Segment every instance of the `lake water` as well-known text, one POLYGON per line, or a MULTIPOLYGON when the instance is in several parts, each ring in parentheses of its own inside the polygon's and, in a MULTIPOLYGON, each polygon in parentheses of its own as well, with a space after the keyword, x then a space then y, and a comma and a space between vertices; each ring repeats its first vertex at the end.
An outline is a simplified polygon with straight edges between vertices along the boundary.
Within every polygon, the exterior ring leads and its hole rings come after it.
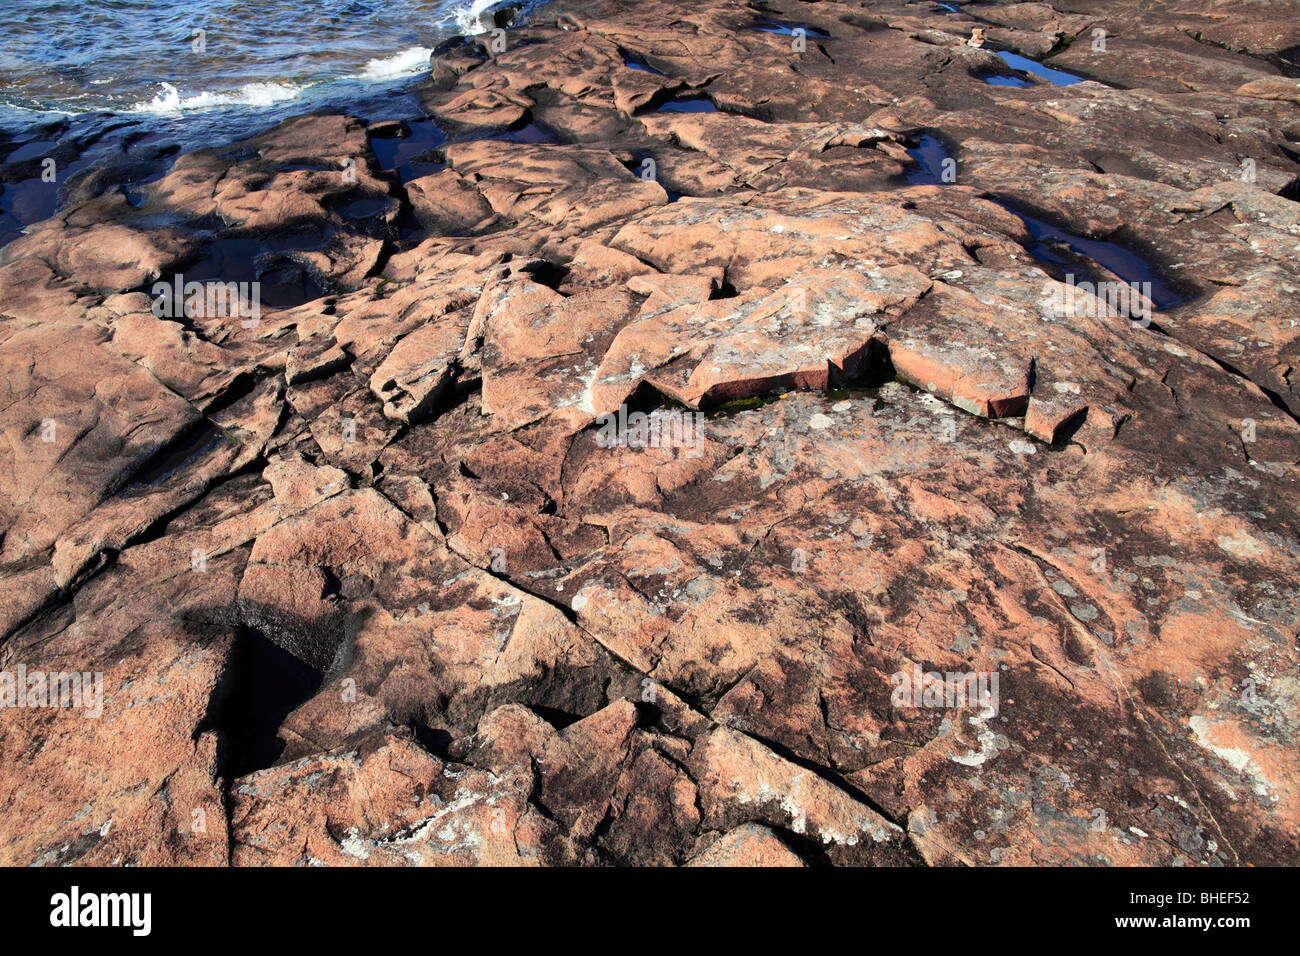
POLYGON ((6 0, 0 23, 0 246, 16 238, 24 227, 52 215, 81 177, 96 170, 127 187, 163 174, 170 157, 195 148, 225 144, 265 130, 288 117, 326 107, 371 118, 419 116, 419 106, 406 91, 428 70, 432 49, 449 35, 483 33, 499 0, 309 0, 6 0))

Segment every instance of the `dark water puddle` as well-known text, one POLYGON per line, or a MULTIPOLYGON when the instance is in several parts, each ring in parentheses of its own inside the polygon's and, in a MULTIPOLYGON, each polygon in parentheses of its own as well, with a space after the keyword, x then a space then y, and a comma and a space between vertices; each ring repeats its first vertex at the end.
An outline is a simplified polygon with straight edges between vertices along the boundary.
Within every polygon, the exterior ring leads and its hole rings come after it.
POLYGON ((445 169, 447 165, 445 161, 439 159, 421 158, 409 162, 398 168, 400 181, 404 184, 416 179, 435 174, 445 169))
POLYGON ((340 217, 348 221, 349 227, 371 238, 382 239, 389 238, 391 232, 390 223, 401 207, 400 200, 393 196, 383 195, 381 196, 362 196, 358 198, 344 196, 329 205, 330 209, 340 217))
POLYGON ((389 196, 379 198, 365 198, 351 201, 339 208, 339 212, 344 218, 353 219, 371 219, 385 214, 392 207, 393 201, 389 196))
POLYGON ((67 159, 69 143, 56 140, 39 139, 22 144, 6 157, 0 170, 0 247, 22 236, 24 228, 51 218, 65 202, 68 191, 81 173, 102 157, 96 152, 81 155, 74 159, 67 159), (42 162, 47 157, 54 160, 54 181, 45 181, 42 162))
MULTIPOLYGON (((450 137, 441 131, 431 118, 405 121, 371 134, 371 144, 382 169, 397 172, 403 185, 414 179, 434 174, 448 168, 443 151, 448 144, 483 140, 550 145, 560 143, 560 137, 556 133, 530 120, 512 129, 464 132, 450 137)), ((404 247, 413 246, 428 237, 428 232, 419 222, 408 205, 404 205, 396 223, 397 237, 404 247)), ((353 220, 363 220, 383 214, 387 209, 387 199, 362 199, 340 210, 343 215, 353 220)))
POLYGON ((1036 260, 1069 270, 1077 266, 1077 262, 1058 251, 1063 245, 1076 255, 1104 267, 1126 283, 1150 283, 1150 299, 1162 311, 1187 300, 1186 297, 1174 291, 1153 266, 1134 252, 1114 242, 1088 239, 1072 234, 1045 221, 1019 211, 1002 201, 987 197, 1020 218, 1025 224, 1033 241, 1028 250, 1036 260))
POLYGON ((26 226, 50 217, 57 208, 57 188, 37 180, 24 183, 0 184, 0 248, 21 236, 26 226))
POLYGON ((409 249, 419 244, 429 237, 430 233, 414 214, 410 207, 406 205, 399 216, 397 223, 397 235, 401 249, 409 249))
POLYGON ((544 145, 555 145, 562 142, 561 138, 555 131, 528 119, 514 127, 483 130, 475 129, 463 131, 450 139, 448 143, 466 143, 480 141, 492 141, 544 145))
POLYGON ((929 134, 920 134, 918 147, 906 151, 916 161, 916 165, 906 170, 904 176, 908 184, 923 185, 943 185, 943 163, 952 156, 939 138, 929 134))
POLYGON ((656 112, 701 113, 718 113, 718 107, 707 97, 687 97, 667 101, 657 108, 656 112))
POLYGON ((943 15, 960 15, 976 22, 996 28, 1005 28, 1000 24, 989 20, 971 12, 968 8, 976 5, 968 0, 954 0, 954 3, 936 2, 936 6, 940 9, 937 11, 943 15))
POLYGON ((1032 88, 1038 85, 1031 81, 1025 80, 1018 77, 999 75, 994 75, 983 78, 985 82, 990 85, 1018 88, 1032 88))
POLYGON ((268 168, 275 173, 284 173, 298 171, 325 172, 339 172, 339 166, 331 163, 322 162, 318 163, 308 162, 289 163, 274 163, 268 168))
MULTIPOLYGON (((729 419, 780 401, 793 392, 819 392, 834 401, 849 398, 871 397, 874 401, 873 411, 881 407, 880 390, 887 383, 895 380, 897 375, 886 343, 872 341, 854 363, 841 370, 832 365, 829 370, 829 379, 826 388, 803 387, 795 385, 789 380, 755 394, 723 400, 709 400, 707 396, 701 402, 699 410, 707 420, 729 419)), ((677 407, 689 412, 690 408, 666 396, 662 396, 661 407, 677 407)))
POLYGON ((559 137, 553 132, 533 122, 527 122, 521 127, 490 134, 479 138, 518 143, 542 144, 551 145, 559 143, 559 137))
POLYGON ((0 163, 0 247, 19 237, 27 227, 52 217, 57 211, 120 187, 135 206, 141 204, 140 186, 165 176, 180 148, 164 142, 158 134, 145 131, 138 121, 117 118, 110 114, 85 114, 38 128, 32 137, 0 145, 0 151, 9 150, 0 163), (53 173, 54 181, 47 181, 47 169, 53 173))
POLYGON ((447 137, 430 118, 406 121, 393 129, 397 135, 389 136, 373 135, 369 141, 382 170, 397 172, 402 183, 436 172, 445 166, 437 150, 446 143, 447 137))
POLYGON ((793 22, 764 17, 757 20, 753 28, 758 32, 770 33, 791 36, 795 35, 794 30, 799 29, 804 31, 805 36, 821 39, 831 39, 830 34, 809 26, 793 22))
MULTIPOLYGON (((1034 216, 1024 213, 996 197, 985 196, 990 200, 1020 218, 1030 233, 1032 243, 1026 247, 1036 260, 1064 270, 1086 272, 1086 263, 1090 262, 1103 267, 1127 283, 1150 283, 1150 300, 1162 310, 1186 301, 1186 297, 1177 292, 1166 282, 1157 269, 1137 254, 1115 242, 1087 239, 1070 233, 1034 216)), ((918 138, 919 145, 906 151, 917 163, 904 173, 906 182, 917 185, 943 185, 942 172, 944 161, 953 157, 940 138, 924 132, 918 138)))
POLYGON ((5 156, 3 160, 6 164, 11 163, 23 162, 34 159, 42 158, 51 154, 58 146, 58 140, 42 140, 38 139, 25 143, 5 156))
MULTIPOLYGON (((317 230, 307 230, 297 233, 286 233, 270 238, 256 237, 232 237, 215 239, 207 244, 198 257, 179 271, 185 282, 259 282, 260 308, 290 308, 324 296, 330 291, 309 269, 292 258, 291 252, 318 249, 324 246, 328 237, 317 230)), ((230 321, 240 321, 236 315, 230 321)))
MULTIPOLYGON (((1085 78, 1063 71, 1047 68, 1037 61, 1017 54, 999 50, 996 55, 1013 68, 1036 76, 1060 87, 1067 86, 1083 82, 1085 78)), ((991 77, 985 80, 994 85, 1012 85, 995 83, 994 80, 1007 78, 991 77)), ((1034 85, 1027 82, 1025 85, 1034 85)))
POLYGON ((659 76, 665 76, 662 72, 657 70, 652 67, 642 58, 635 54, 623 50, 623 55, 624 65, 631 69, 659 76))
MULTIPOLYGON (((473 130, 450 137, 440 131, 430 118, 405 122, 393 128, 396 134, 372 135, 371 145, 385 170, 397 170, 403 185, 419 177, 431 175, 447 168, 443 150, 448 144, 486 140, 530 144, 553 145, 562 141, 556 133, 535 122, 527 121, 514 128, 485 131, 473 130)), ((396 223, 397 237, 404 247, 414 246, 430 235, 414 216, 410 206, 405 205, 396 223)), ((363 212, 372 206, 360 207, 363 212)))
MULTIPOLYGON (((638 150, 632 152, 632 159, 622 163, 626 168, 640 179, 644 162, 648 159, 656 163, 656 170, 658 166, 658 160, 650 150, 638 150)), ((682 194, 669 189, 662 181, 657 178, 655 180, 664 190, 667 195, 669 203, 675 202, 681 198, 682 194)))
POLYGON ((365 196, 358 198, 345 198, 332 207, 339 216, 348 221, 350 227, 372 238, 387 238, 390 232, 389 224, 400 209, 400 202, 395 196, 365 196))

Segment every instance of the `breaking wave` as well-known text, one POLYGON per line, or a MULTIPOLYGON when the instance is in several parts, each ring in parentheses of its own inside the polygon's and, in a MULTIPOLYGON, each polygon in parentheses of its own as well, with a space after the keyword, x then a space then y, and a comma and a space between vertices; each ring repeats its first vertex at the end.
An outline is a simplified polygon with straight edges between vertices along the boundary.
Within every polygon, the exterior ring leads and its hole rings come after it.
POLYGON ((356 78, 368 81, 380 81, 414 75, 424 72, 428 69, 430 57, 433 51, 429 48, 416 46, 402 51, 389 57, 372 59, 356 78))
POLYGON ((130 108, 129 112, 166 114, 231 106, 266 107, 296 98, 306 87, 298 84, 275 82, 262 82, 248 83, 236 90, 225 92, 211 92, 205 91, 184 97, 174 85, 164 82, 161 91, 150 100, 138 102, 130 108))

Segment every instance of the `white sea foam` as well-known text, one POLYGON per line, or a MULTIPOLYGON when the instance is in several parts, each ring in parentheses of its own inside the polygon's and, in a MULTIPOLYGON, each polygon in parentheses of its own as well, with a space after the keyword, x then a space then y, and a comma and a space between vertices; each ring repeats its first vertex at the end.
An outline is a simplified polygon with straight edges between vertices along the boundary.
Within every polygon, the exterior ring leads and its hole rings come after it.
POLYGON ((458 30, 463 35, 476 35, 490 31, 493 27, 492 18, 483 15, 500 0, 470 0, 470 2, 461 5, 455 9, 454 15, 458 30))
POLYGON ((356 75, 358 79, 369 81, 379 81, 422 73, 428 69, 432 49, 418 46, 404 50, 387 58, 370 59, 365 69, 356 75))
POLYGON ((205 91, 191 96, 183 97, 174 85, 162 82, 162 90, 152 100, 138 102, 130 108, 129 112, 158 113, 162 114, 229 106, 265 107, 297 97, 305 87, 296 84, 275 82, 258 82, 246 84, 235 91, 219 93, 205 91))

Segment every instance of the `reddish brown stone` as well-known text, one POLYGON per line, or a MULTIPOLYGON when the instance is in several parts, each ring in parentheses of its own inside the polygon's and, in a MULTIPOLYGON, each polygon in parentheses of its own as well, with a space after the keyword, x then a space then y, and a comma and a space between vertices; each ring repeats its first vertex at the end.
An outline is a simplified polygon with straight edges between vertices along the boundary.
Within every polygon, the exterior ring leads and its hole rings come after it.
POLYGON ((1269 12, 1220 3, 1208 14, 1109 0, 1087 11, 1055 3, 983 4, 960 15, 917 3, 768 5, 765 14, 813 29, 803 38, 758 31, 755 11, 717 0, 684 9, 587 0, 540 10, 492 57, 471 43, 444 47, 418 93, 445 133, 445 170, 406 182, 378 167, 366 138, 395 130, 344 116, 297 117, 244 144, 183 155, 136 208, 118 193, 85 194, 0 252, 1 670, 103 674, 103 709, 0 707, 0 820, 0 859, 7 863, 326 865, 1265 865, 1300 861, 1297 659, 1300 429, 1294 85, 1283 68, 1297 31, 1269 12), (246 325, 217 314, 155 315, 150 282, 236 257, 272 257, 302 289, 246 325), (1163 285, 1146 322, 1076 282, 1123 282, 1136 261, 1163 285), (1008 48, 1089 79, 1070 85, 992 86, 1008 48), (951 152, 955 181, 917 174, 921 136, 951 152), (1037 224, 1137 257, 1081 258, 1037 224), (672 98, 707 98, 717 112, 660 110, 672 98))

